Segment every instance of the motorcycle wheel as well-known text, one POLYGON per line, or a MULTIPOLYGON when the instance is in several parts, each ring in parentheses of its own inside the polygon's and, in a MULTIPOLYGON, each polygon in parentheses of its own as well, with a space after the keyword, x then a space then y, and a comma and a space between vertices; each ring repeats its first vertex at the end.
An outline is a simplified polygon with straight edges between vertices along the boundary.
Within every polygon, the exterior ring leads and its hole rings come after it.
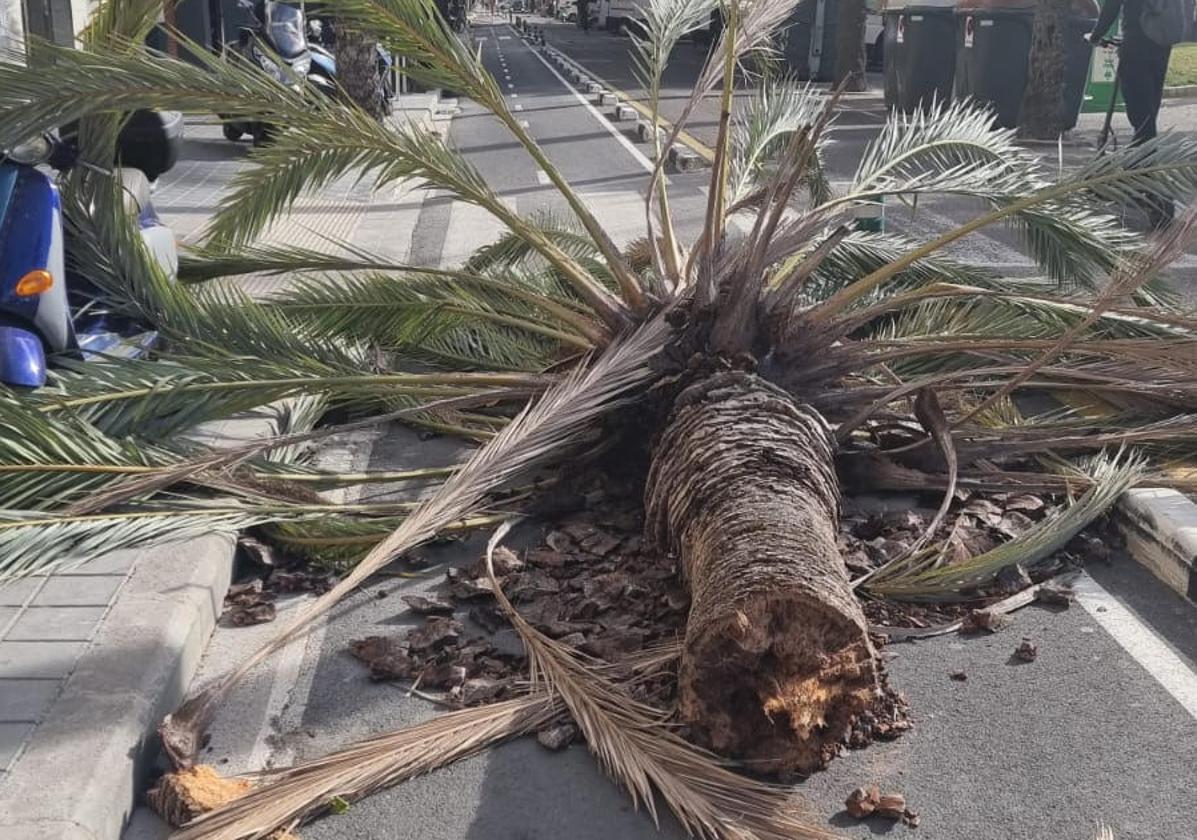
POLYGON ((253 134, 253 142, 255 147, 260 147, 268 145, 272 142, 276 130, 271 126, 264 124, 256 124, 253 134))
POLYGON ((235 124, 226 122, 222 124, 222 131, 225 139, 234 142, 239 141, 243 134, 242 129, 235 124))

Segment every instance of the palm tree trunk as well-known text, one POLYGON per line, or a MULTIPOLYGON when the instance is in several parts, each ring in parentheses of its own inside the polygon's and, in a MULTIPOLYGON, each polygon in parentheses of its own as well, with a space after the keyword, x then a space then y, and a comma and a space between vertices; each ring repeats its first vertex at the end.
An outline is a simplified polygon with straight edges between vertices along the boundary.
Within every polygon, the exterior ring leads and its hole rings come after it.
POLYGON ((865 617, 854 595, 837 546, 839 491, 833 461, 833 438, 821 415, 754 375, 723 372, 689 387, 678 399, 653 456, 646 489, 646 526, 649 539, 676 553, 692 599, 679 675, 679 711, 697 741, 721 754, 751 762, 761 772, 810 771, 826 763, 848 733, 856 716, 870 708, 879 693, 879 672, 865 617))
POLYGON ((843 84, 846 91, 864 91, 868 88, 865 72, 866 59, 864 41, 867 10, 864 0, 842 0, 838 4, 836 24, 836 41, 835 68, 833 81, 836 85, 843 84))
POLYGON ((1065 50, 1064 37, 1069 11, 1069 0, 1037 0, 1032 29, 1032 40, 1028 64, 1028 76, 1019 118, 1019 132, 1021 136, 1049 140, 1056 139, 1064 129, 1063 96, 1065 69, 1065 50))
POLYGON ((379 75, 376 40, 353 28, 338 26, 336 41, 336 56, 338 80, 349 99, 376 119, 381 119, 383 114, 382 101, 382 81, 379 75))

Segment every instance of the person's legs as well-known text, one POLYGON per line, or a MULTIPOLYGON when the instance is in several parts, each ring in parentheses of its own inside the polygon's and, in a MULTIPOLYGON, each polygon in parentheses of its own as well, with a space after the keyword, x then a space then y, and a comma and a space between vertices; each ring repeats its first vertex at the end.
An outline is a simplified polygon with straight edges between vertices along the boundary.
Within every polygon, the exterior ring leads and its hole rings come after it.
MULTIPOLYGON (((1132 144, 1140 144, 1157 136, 1157 118, 1162 99, 1162 91, 1171 49, 1152 44, 1144 45, 1135 44, 1135 48, 1120 55, 1119 74, 1121 90, 1126 107, 1126 114, 1134 130, 1132 144)), ((1174 209, 1171 201, 1156 199, 1143 199, 1142 205, 1152 227, 1161 228, 1170 223, 1174 215, 1174 209)))
POLYGON ((1151 105, 1153 98, 1150 90, 1153 76, 1150 64, 1138 50, 1132 51, 1124 49, 1120 53, 1118 70, 1120 86, 1128 120, 1134 131, 1133 143, 1139 143, 1155 134, 1155 121, 1151 105))

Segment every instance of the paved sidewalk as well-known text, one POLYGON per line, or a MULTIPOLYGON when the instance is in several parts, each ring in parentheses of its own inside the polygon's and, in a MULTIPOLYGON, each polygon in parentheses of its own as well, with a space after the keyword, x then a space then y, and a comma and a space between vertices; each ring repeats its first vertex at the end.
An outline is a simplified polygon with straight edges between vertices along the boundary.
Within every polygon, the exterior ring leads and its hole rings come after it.
MULTIPOLYGON (((70 571, 28 578, 0 588, 0 804, 0 839, 21 840, 109 840, 118 837, 140 789, 141 764, 155 726, 183 697, 220 614, 232 567, 234 540, 231 534, 214 533, 202 538, 106 555, 70 571)), ((330 236, 387 253, 399 230, 415 228, 425 192, 402 184, 375 195, 348 181, 301 201, 294 216, 267 234, 272 243, 323 247, 330 236)), ((182 160, 155 188, 155 205, 182 244, 197 242, 225 184, 244 164, 246 146, 225 141, 215 120, 189 120, 182 160)), ((215 443, 263 435, 273 422, 259 415, 204 431, 215 443)), ((434 125, 435 95, 401 98, 395 120, 414 119, 434 125)), ((251 295, 268 295, 283 278, 248 278, 242 285, 251 295)))

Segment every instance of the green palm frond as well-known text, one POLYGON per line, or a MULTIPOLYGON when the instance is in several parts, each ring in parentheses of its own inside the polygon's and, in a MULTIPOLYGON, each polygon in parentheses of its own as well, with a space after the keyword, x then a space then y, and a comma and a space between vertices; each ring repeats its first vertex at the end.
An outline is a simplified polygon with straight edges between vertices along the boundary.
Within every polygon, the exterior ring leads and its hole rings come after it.
POLYGON ((260 67, 233 55, 221 58, 177 35, 196 63, 177 60, 139 45, 106 41, 102 48, 83 50, 47 45, 42 48, 53 64, 53 72, 0 60, 0 147, 10 146, 25 139, 93 114, 124 113, 143 108, 181 111, 189 113, 236 115, 286 125, 306 119, 326 118, 346 110, 330 104, 317 93, 291 89, 262 73, 260 67))
POLYGON ((182 540, 210 534, 233 534, 245 528, 280 515, 278 508, 257 509, 241 504, 214 503, 206 509, 192 507, 80 516, 64 516, 20 510, 0 510, 0 584, 28 575, 76 567, 111 552, 135 548, 154 543, 182 540))
MULTIPOLYGON (((788 140, 797 130, 813 128, 826 105, 822 95, 808 83, 803 85, 793 79, 782 77, 767 81, 757 87, 737 111, 731 137, 728 196, 730 204, 735 205, 744 200, 771 176, 775 156, 782 152, 788 140)), ((830 200, 830 188, 819 166, 814 166, 808 177, 813 201, 817 204, 830 200)), ((818 151, 811 161, 818 164, 818 151)), ((821 149, 826 142, 821 138, 819 144, 821 149)))
MULTIPOLYGON (((916 201, 927 195, 953 195, 977 198, 996 208, 1008 206, 1029 192, 1050 186, 1048 175, 1038 157, 1014 143, 1015 131, 992 128, 992 112, 971 102, 949 104, 907 116, 896 115, 888 121, 878 137, 868 145, 847 193, 822 205, 826 209, 892 197, 916 201)), ((1005 220, 1021 234, 1029 255, 1050 277, 1061 283, 1092 285, 1115 266, 1121 257, 1141 241, 1122 226, 1110 214, 1097 211, 1089 200, 1076 196, 1018 209, 1005 220)))
MULTIPOLYGON (((594 345, 570 326, 495 287, 482 284, 449 281, 439 276, 414 274, 404 277, 375 274, 333 278, 316 277, 297 281, 268 304, 278 309, 305 334, 363 342, 390 349, 418 348, 426 342, 450 333, 469 331, 480 342, 504 343, 519 338, 521 346, 504 365, 518 364, 522 351, 526 368, 533 369, 552 361, 554 347, 563 344, 587 351, 594 345)), ((492 356, 484 345, 475 366, 486 367, 492 356)))
POLYGON ((1138 194, 1138 198, 1197 194, 1197 142, 1167 133, 1129 151, 1108 154, 1101 162, 1084 167, 1052 185, 1034 186, 1004 196, 978 194, 990 202, 994 208, 912 249, 899 258, 843 288, 819 306, 812 316, 817 320, 826 320, 868 295, 914 263, 991 224, 1013 220, 1023 226, 1035 258, 1058 267, 1076 259, 1067 250, 1076 247, 1083 268, 1111 261, 1111 267, 1128 254, 1124 246, 1131 234, 1114 230, 1106 240, 1101 233, 1107 224, 1089 208, 1096 201, 1114 201, 1119 195, 1138 194))
POLYGON ((620 325, 622 306, 581 264, 517 214, 489 186, 481 174, 435 132, 410 123, 394 131, 380 125, 363 113, 352 113, 328 120, 307 119, 292 127, 269 146, 254 153, 253 164, 237 173, 209 227, 209 241, 223 248, 247 242, 302 195, 350 173, 371 179, 375 189, 398 180, 414 179, 452 193, 457 199, 484 208, 533 248, 556 269, 573 290, 610 326, 620 325))
POLYGON ((139 441, 115 439, 76 415, 51 415, 34 409, 27 402, 7 393, 0 396, 0 509, 45 510, 66 504, 121 477, 144 469, 178 462, 183 455, 179 445, 156 446, 139 441))
POLYGON ((983 587, 992 582, 1002 570, 1017 564, 1030 571, 1034 571, 1115 503, 1122 493, 1136 484, 1143 476, 1145 465, 1142 459, 1121 454, 1114 456, 1098 456, 1084 471, 1091 482, 1084 493, 1061 513, 1043 520, 1018 537, 967 561, 941 566, 934 565, 939 550, 929 548, 922 556, 923 566, 912 565, 871 581, 865 587, 869 592, 904 600, 927 601, 950 601, 976 598, 983 587))
POLYGON ((388 406, 393 399, 433 402, 445 398, 481 394, 495 388, 516 388, 537 391, 547 386, 553 378, 519 372, 365 373, 330 372, 322 374, 290 369, 282 362, 249 357, 188 357, 167 361, 123 360, 94 361, 61 370, 53 387, 43 388, 25 397, 29 405, 44 413, 74 413, 113 436, 136 434, 144 439, 168 437, 206 421, 228 417, 293 396, 323 394, 334 404, 345 406, 388 406))

